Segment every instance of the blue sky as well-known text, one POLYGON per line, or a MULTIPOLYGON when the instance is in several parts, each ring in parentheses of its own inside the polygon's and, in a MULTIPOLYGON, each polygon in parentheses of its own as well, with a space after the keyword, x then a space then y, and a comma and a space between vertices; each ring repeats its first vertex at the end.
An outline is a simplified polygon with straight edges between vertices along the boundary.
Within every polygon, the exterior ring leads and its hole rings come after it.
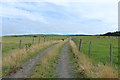
POLYGON ((82 1, 84 0, 71 1, 65 0, 67 1, 60 0, 56 0, 58 1, 53 0, 35 1, 34 2, 32 1, 29 2, 24 0, 24 1, 19 2, 15 1, 9 2, 1 2, 0 5, 0 16, 2 19, 2 35, 21 34, 43 33, 47 33, 47 34, 51 33, 64 34, 94 34, 105 33, 109 31, 114 31, 118 30, 118 7, 118 0, 90 0, 92 1, 88 0, 82 1))

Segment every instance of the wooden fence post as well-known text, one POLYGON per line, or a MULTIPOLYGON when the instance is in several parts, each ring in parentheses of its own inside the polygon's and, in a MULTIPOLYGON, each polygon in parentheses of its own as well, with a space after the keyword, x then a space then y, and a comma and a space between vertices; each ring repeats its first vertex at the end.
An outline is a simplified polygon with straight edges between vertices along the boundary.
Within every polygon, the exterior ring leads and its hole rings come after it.
POLYGON ((28 45, 26 43, 26 50, 28 50, 28 45))
POLYGON ((20 40, 19 45, 19 49, 21 49, 22 45, 22 40, 20 40))
POLYGON ((38 42, 39 44, 40 42, 40 37, 38 42))
POLYGON ((34 44, 34 37, 32 43, 34 44))
POLYGON ((2 47, 2 42, 0 42, 0 51, 2 47))
POLYGON ((112 47, 113 49, 112 44, 110 44, 110 65, 112 65, 112 62, 113 58, 112 60, 113 56, 113 54, 112 47))
POLYGON ((45 41, 45 36, 44 38, 44 43, 45 41))
POLYGON ((82 39, 80 39, 79 46, 79 51, 81 51, 82 45, 82 39))
POLYGON ((92 46, 92 42, 90 40, 89 49, 89 56, 90 58, 92 46))

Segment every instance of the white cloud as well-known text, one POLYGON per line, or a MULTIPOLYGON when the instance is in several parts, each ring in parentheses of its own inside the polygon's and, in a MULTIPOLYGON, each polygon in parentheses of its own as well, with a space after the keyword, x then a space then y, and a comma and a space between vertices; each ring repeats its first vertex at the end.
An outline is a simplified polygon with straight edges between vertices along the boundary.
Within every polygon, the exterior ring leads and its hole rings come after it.
MULTIPOLYGON (((68 33, 83 33, 90 34, 101 33, 114 30, 117 30, 117 13, 118 15, 117 8, 117 0, 116 1, 110 0, 94 0, 90 2, 88 0, 84 1, 85 0, 81 0, 78 2, 72 1, 74 0, 68 2, 68 0, 65 1, 61 0, 44 0, 44 2, 28 3, 21 2, 13 3, 15 2, 9 3, 11 2, 5 2, 1 8, 0 6, 0 9, 4 9, 0 12, 0 16, 2 17, 14 18, 21 18, 24 20, 20 22, 16 20, 16 21, 15 25, 11 24, 13 23, 15 22, 15 20, 11 20, 11 23, 7 19, 4 23, 6 22, 6 24, 9 23, 10 27, 17 29, 13 26, 17 25, 18 27, 21 26, 26 26, 25 30, 27 29, 28 31, 32 30, 33 32, 37 31, 38 32, 48 32, 63 33, 67 34, 68 33)), ((4 31, 9 26, 5 25, 4 25, 4 31)), ((14 30, 13 28, 13 30, 12 32, 10 30, 9 33, 11 32, 12 33, 14 30)), ((16 31, 16 33, 18 32, 20 31, 16 31)), ((4 32, 4 34, 6 33, 8 32, 4 32)))
MULTIPOLYGON (((13 3, 6 2, 8 3, 5 3, 0 6, 0 11, 1 9, 0 13, 0 17, 4 17, 13 18, 18 18, 25 19, 25 18, 35 21, 44 22, 42 23, 47 23, 44 19, 39 13, 35 13, 20 9, 18 9, 22 7, 25 8, 25 7, 29 9, 30 9, 30 6, 27 6, 27 4, 21 3, 16 2, 18 3, 11 2, 13 3), (17 6, 18 8, 16 8, 17 6), (4 4, 5 4, 5 5, 4 6, 4 4), (8 5, 7 6, 7 4, 8 4, 8 5), (39 18, 38 19, 38 17, 39 17, 39 18)), ((32 7, 32 6, 31 5, 31 7, 32 7)))

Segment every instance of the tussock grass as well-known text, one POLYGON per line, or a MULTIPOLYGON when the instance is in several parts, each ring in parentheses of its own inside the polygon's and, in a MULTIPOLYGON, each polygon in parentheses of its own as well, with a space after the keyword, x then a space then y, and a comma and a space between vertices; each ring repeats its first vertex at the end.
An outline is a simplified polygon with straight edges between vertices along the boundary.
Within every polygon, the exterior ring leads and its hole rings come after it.
POLYGON ((78 63, 77 69, 77 73, 81 73, 79 74, 82 75, 80 74, 85 75, 90 78, 117 78, 118 76, 117 77, 117 72, 110 66, 109 65, 97 64, 98 65, 93 64, 91 60, 86 56, 85 55, 80 53, 75 43, 71 40, 70 39, 70 44, 72 48, 72 52, 74 53, 74 56, 77 60, 77 65, 78 63))
POLYGON ((35 70, 33 72, 31 76, 31 78, 55 78, 57 76, 55 70, 55 63, 56 65, 59 57, 59 55, 60 51, 63 45, 65 44, 67 40, 63 42, 58 45, 53 49, 48 52, 46 56, 43 57, 43 58, 37 66, 35 70))
POLYGON ((2 58, 2 62, 3 64, 2 63, 3 76, 7 75, 7 74, 15 69, 16 69, 23 63, 29 59, 35 56, 40 53, 40 50, 44 50, 42 49, 46 48, 51 45, 57 43, 61 41, 62 40, 57 40, 59 41, 51 41, 47 42, 34 45, 32 45, 27 51, 26 48, 18 49, 15 50, 10 53, 8 53, 10 54, 2 58))
POLYGON ((108 78, 117 78, 118 76, 117 77, 117 72, 110 66, 107 65, 106 67, 106 65, 98 64, 97 71, 99 71, 95 74, 100 75, 97 77, 108 78))

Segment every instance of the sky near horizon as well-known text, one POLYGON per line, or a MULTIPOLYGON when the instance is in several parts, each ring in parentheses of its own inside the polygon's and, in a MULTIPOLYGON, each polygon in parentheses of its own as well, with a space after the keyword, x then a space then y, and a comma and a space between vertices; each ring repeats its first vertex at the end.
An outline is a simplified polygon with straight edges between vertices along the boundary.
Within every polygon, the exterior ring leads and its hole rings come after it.
POLYGON ((90 0, 73 0, 75 1, 69 0, 46 0, 40 1, 34 0, 36 1, 30 0, 31 1, 26 0, 22 1, 24 0, 16 1, 18 0, 9 1, 11 0, 5 0, 7 1, 0 2, 0 18, 2 18, 2 35, 21 34, 43 33, 49 34, 53 33, 62 34, 94 34, 105 33, 109 31, 117 31, 118 29, 118 0, 91 0, 91 3, 90 0))

